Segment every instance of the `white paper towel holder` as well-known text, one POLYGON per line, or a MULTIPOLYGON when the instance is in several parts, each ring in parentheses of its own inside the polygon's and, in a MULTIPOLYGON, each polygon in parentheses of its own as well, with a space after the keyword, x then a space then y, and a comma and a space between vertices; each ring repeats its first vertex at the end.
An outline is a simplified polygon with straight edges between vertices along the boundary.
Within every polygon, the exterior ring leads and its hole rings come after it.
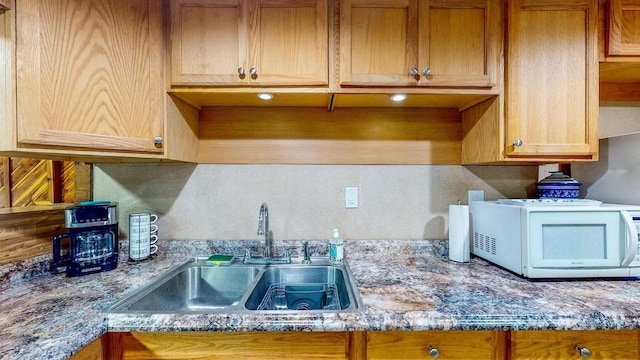
POLYGON ((469 210, 468 205, 460 205, 458 201, 458 205, 449 205, 449 259, 458 262, 470 262, 470 227, 469 210))

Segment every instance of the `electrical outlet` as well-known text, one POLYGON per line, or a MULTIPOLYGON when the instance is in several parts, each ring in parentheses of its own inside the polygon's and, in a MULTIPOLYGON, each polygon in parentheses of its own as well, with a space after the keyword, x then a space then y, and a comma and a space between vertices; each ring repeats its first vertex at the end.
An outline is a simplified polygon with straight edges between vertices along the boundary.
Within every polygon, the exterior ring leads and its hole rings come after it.
POLYGON ((348 187, 346 188, 345 189, 345 204, 346 208, 358 208, 358 188, 356 187, 348 187))
POLYGON ((468 204, 469 204, 473 201, 484 201, 485 197, 484 196, 484 190, 469 190, 468 193, 468 204))

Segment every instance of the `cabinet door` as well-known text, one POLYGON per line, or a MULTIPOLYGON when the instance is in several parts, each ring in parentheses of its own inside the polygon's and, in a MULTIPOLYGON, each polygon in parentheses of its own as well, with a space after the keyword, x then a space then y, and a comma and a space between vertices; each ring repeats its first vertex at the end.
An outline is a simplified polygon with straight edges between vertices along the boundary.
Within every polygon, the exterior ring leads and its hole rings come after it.
POLYGON ((440 358, 441 359, 458 359, 473 360, 504 359, 506 351, 506 336, 504 332, 492 331, 400 331, 396 332, 367 332, 367 359, 387 359, 391 360, 440 358))
POLYGON ((200 85, 204 86, 219 85, 239 85, 246 84, 249 72, 248 65, 248 23, 246 2, 242 0, 171 0, 170 13, 171 85, 200 85), (239 73, 244 71, 244 75, 239 73))
POLYGON ((131 333, 109 333, 112 353, 109 358, 128 359, 183 359, 187 360, 202 359, 212 360, 216 359, 225 360, 232 359, 257 360, 268 359, 291 360, 310 359, 345 360, 349 358, 349 335, 344 332, 306 332, 302 331, 294 332, 173 332, 155 333, 151 332, 131 333))
POLYGON ((429 0, 420 3, 420 68, 421 76, 419 85, 426 86, 465 86, 488 87, 495 85, 495 80, 497 64, 497 44, 501 37, 501 9, 500 2, 492 0, 429 0))
POLYGON ((510 359, 516 360, 521 359, 532 360, 541 359, 579 359, 583 358, 627 360, 638 359, 638 334, 635 330, 622 331, 613 330, 595 331, 544 331, 513 331, 510 335, 510 359))
POLYGON ((640 0, 608 0, 607 26, 608 34, 607 55, 620 56, 636 56, 640 55, 640 0))
POLYGON ((259 86, 276 85, 285 85, 294 86, 298 85, 313 86, 328 85, 328 15, 327 0, 294 0, 290 1, 274 0, 258 0, 252 2, 250 14, 251 23, 250 38, 250 56, 249 67, 255 69, 255 74, 250 74, 251 83, 259 86))
POLYGON ((509 2, 508 17, 508 44, 506 106, 505 155, 512 158, 526 158, 565 157, 569 159, 597 159, 598 141, 597 137, 598 95, 597 0, 573 0, 555 1, 515 0, 509 2))
POLYGON ((16 11, 17 19, 17 141, 19 147, 26 148, 68 150, 92 150, 137 153, 162 153, 163 149, 154 145, 154 137, 163 137, 162 46, 162 19, 161 2, 156 0, 66 0, 54 1, 22 0, 17 3, 16 11))
POLYGON ((343 0, 341 4, 340 35, 340 82, 342 86, 357 85, 404 86, 416 86, 416 81, 409 73, 413 69, 418 73, 418 0, 343 0))

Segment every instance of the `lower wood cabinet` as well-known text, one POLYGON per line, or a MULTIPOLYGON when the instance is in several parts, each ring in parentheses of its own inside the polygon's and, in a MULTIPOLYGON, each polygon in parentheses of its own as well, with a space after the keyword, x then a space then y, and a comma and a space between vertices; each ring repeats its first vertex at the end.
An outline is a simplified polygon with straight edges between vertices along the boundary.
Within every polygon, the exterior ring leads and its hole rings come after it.
POLYGON ((338 360, 350 359, 350 333, 346 332, 301 332, 182 332, 160 333, 109 333, 109 350, 108 359, 170 359, 174 360, 187 359, 192 360, 205 359, 209 360, 220 359, 226 360, 235 359, 252 360, 275 359, 282 360, 315 359, 338 360))
POLYGON ((108 334, 106 334, 95 340, 86 346, 78 352, 70 357, 70 360, 99 360, 108 359, 107 354, 107 349, 104 345, 108 338, 108 334))
POLYGON ((607 359, 624 360, 639 359, 638 346, 638 332, 634 330, 573 331, 561 331, 546 330, 542 331, 510 331, 509 351, 511 360, 524 359, 530 360, 545 359, 579 359, 583 358, 594 359, 607 359))
POLYGON ((367 332, 366 341, 366 359, 387 359, 392 360, 413 359, 454 359, 477 360, 505 359, 507 333, 502 331, 396 331, 392 332, 367 332))
POLYGON ((405 359, 516 360, 522 359, 531 360, 609 359, 622 360, 640 359, 639 344, 639 332, 635 330, 583 330, 577 331, 534 330, 530 331, 380 331, 358 332, 308 332, 304 331, 276 332, 146 332, 139 333, 121 332, 110 332, 95 341, 70 358, 74 360, 121 359, 275 359, 279 360, 294 359, 342 359, 346 360, 385 359, 401 360, 405 359))

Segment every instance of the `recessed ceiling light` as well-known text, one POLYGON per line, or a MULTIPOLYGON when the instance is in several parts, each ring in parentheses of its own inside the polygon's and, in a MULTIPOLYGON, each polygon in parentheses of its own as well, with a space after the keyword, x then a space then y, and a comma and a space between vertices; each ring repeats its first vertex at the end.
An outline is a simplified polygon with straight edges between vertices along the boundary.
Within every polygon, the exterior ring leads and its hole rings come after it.
POLYGON ((271 100, 274 96, 273 94, 269 93, 258 93, 258 95, 257 95, 260 99, 267 100, 271 100))
POLYGON ((407 96, 406 94, 394 94, 390 97, 392 101, 399 102, 406 100, 407 96))

